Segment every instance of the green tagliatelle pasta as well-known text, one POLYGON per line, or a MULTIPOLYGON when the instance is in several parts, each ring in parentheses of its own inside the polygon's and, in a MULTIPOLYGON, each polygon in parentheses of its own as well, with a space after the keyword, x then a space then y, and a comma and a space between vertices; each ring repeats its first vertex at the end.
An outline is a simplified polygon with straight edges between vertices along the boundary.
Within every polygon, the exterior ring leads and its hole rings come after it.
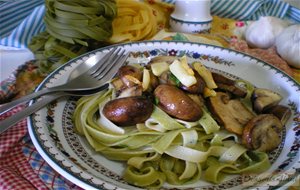
POLYGON ((241 102, 250 110, 252 110, 252 107, 251 96, 255 88, 250 82, 243 80, 236 80, 236 83, 240 85, 245 87, 247 91, 247 93, 245 97, 241 99, 241 102))
POLYGON ((69 1, 53 0, 47 0, 46 3, 47 12, 46 12, 44 20, 47 27, 47 31, 54 37, 62 41, 72 44, 76 43, 87 46, 88 45, 85 40, 89 39, 93 39, 98 41, 102 41, 106 40, 111 36, 112 32, 112 21, 116 14, 116 4, 114 1, 110 0, 99 1, 99 0, 82 1, 78 0, 69 1))
POLYGON ((214 183, 220 183, 226 175, 236 174, 261 172, 270 167, 267 153, 253 151, 249 151, 238 143, 238 137, 234 134, 222 130, 204 107, 203 111, 204 113, 200 120, 195 122, 188 122, 174 119, 159 108, 155 106, 152 114, 146 122, 131 126, 121 128, 108 120, 102 113, 102 108, 105 103, 114 97, 113 88, 89 97, 83 97, 78 100, 73 118, 76 130, 79 134, 84 135, 92 147, 109 159, 126 162, 127 166, 123 173, 124 178, 127 182, 136 186, 148 188, 158 188, 166 182, 175 185, 180 185, 197 182, 201 179, 214 183))
POLYGON ((76 57, 82 54, 99 47, 105 45, 107 40, 111 37, 113 30, 112 23, 117 14, 117 6, 115 0, 90 0, 86 1, 76 0, 69 1, 59 0, 46 0, 45 3, 46 11, 43 19, 46 26, 46 31, 35 35, 28 46, 30 50, 34 53, 35 57, 38 61, 39 68, 41 72, 46 74, 51 72, 59 66, 76 57))

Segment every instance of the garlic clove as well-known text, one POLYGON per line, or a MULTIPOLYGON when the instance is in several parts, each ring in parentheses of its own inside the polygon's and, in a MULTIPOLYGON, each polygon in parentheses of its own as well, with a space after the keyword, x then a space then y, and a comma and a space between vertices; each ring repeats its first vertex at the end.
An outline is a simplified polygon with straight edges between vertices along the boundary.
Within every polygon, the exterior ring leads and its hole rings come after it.
POLYGON ((264 49, 269 48, 275 44, 275 40, 277 35, 286 27, 287 27, 289 23, 288 22, 278 18, 274 17, 266 16, 268 17, 260 17, 259 20, 252 22, 246 29, 245 34, 245 38, 247 42, 250 47, 262 48, 264 49))
POLYGON ((276 38, 276 42, 275 42, 277 53, 291 66, 298 68, 300 68, 300 24, 296 24, 298 25, 292 25, 283 30, 276 38))

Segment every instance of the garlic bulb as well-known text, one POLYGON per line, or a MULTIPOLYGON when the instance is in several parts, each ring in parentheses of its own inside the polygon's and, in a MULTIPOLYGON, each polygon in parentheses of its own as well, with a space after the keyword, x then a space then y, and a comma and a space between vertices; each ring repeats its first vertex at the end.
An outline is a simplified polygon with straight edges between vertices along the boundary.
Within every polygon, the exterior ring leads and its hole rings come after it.
POLYGON ((287 27, 289 23, 288 22, 278 18, 274 17, 266 16, 268 17, 260 17, 260 19, 251 23, 247 28, 245 32, 245 38, 249 46, 253 47, 262 48, 268 48, 274 45, 276 36, 286 27, 287 27))
POLYGON ((276 42, 275 44, 277 49, 277 53, 285 60, 286 60, 288 64, 294 67, 299 68, 300 68, 300 24, 296 24, 298 25, 292 25, 283 30, 276 38, 276 42))

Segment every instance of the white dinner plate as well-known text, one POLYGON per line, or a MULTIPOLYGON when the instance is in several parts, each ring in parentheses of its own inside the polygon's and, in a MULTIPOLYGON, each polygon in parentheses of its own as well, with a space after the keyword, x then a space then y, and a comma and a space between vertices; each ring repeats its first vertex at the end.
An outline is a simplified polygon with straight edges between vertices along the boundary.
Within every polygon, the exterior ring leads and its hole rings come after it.
MULTIPOLYGON (((152 57, 162 55, 181 56, 186 55, 190 62, 197 60, 212 69, 226 74, 230 76, 240 78, 249 81, 257 87, 270 89, 282 95, 283 99, 280 104, 288 106, 292 111, 292 116, 288 121, 283 132, 283 140, 279 147, 269 155, 272 166, 269 170, 264 173, 253 178, 247 178, 247 175, 239 175, 233 176, 220 184, 213 184, 202 181, 184 186, 179 186, 175 187, 181 189, 241 189, 246 188, 271 189, 275 189, 279 187, 286 187, 297 179, 299 179, 300 163, 299 159, 300 137, 300 88, 299 84, 286 74, 274 67, 260 60, 245 54, 232 50, 210 45, 196 43, 163 41, 153 41, 149 42, 144 42, 132 43, 117 45, 131 52, 128 62, 133 63, 146 64, 152 57)), ((30 136, 36 148, 41 155, 56 171, 69 180, 79 186, 86 189, 140 189, 126 183, 122 177, 124 166, 121 162, 111 161, 101 155, 93 150, 84 138, 75 133, 71 118, 75 108, 75 98, 62 98, 42 109, 29 117, 28 122, 30 136)), ((89 57, 95 54, 105 54, 109 48, 102 48, 91 52, 90 52, 70 61, 56 70, 43 81, 37 89, 38 90, 64 83, 73 69, 89 57)), ((175 189, 174 187, 167 184, 162 188, 167 189, 175 189)))

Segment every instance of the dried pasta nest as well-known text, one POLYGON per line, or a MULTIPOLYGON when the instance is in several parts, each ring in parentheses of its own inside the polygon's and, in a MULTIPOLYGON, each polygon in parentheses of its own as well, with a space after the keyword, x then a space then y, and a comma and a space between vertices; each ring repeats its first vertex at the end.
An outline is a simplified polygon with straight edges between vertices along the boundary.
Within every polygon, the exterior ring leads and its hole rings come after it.
POLYGON ((117 43, 129 41, 134 41, 150 39, 152 37, 157 33, 158 29, 158 24, 157 19, 155 15, 153 15, 153 10, 148 4, 141 2, 126 0, 116 0, 117 4, 118 16, 114 19, 112 24, 113 26, 113 34, 109 41, 112 43, 117 43))

